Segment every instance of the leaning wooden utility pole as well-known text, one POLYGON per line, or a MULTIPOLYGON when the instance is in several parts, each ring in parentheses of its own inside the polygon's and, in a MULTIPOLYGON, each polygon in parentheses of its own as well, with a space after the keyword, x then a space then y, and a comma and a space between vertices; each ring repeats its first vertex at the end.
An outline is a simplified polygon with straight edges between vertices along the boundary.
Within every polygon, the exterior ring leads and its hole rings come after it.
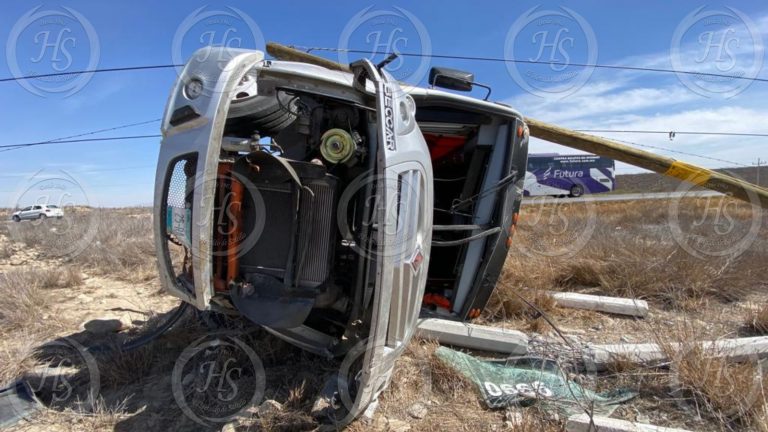
POLYGON ((267 53, 273 56, 274 58, 282 60, 300 62, 318 65, 329 69, 347 72, 352 70, 346 65, 301 51, 288 46, 272 42, 267 42, 266 47, 267 53))
MULTIPOLYGON (((649 170, 719 192, 723 193, 764 208, 768 208, 768 190, 728 175, 642 150, 607 139, 571 130, 530 118, 525 118, 531 136, 554 143, 599 155, 649 170)), ((267 52, 277 59, 309 63, 335 70, 350 72, 348 66, 270 41, 267 45, 267 52)))

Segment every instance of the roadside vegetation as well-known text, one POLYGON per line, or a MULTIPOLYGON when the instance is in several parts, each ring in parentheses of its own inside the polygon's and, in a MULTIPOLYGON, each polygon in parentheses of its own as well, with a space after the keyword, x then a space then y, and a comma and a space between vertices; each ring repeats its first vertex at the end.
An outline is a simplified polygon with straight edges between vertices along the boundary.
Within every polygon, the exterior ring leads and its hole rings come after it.
MULTIPOLYGON (((765 218, 750 247, 735 256, 698 257, 679 244, 669 229, 669 202, 635 203, 599 203, 589 212, 577 206, 565 206, 570 238, 575 240, 591 216, 597 221, 592 232, 575 253, 563 255, 561 219, 541 218, 540 209, 523 208, 514 242, 498 286, 480 322, 522 330, 533 337, 559 340, 542 313, 571 337, 610 341, 657 342, 663 346, 672 360, 656 368, 618 362, 610 371, 592 378, 597 389, 631 388, 641 395, 615 412, 618 418, 702 431, 768 431, 766 404, 767 374, 756 361, 727 362, 689 344, 696 340, 768 334, 768 298, 763 270, 768 258, 768 224, 765 218), (649 300, 652 312, 645 321, 559 308, 547 291, 569 291, 649 300)), ((62 336, 86 337, 79 327, 84 317, 71 313, 75 305, 91 305, 125 295, 110 289, 110 284, 158 286, 150 210, 138 208, 102 210, 96 219, 88 208, 67 214, 75 224, 98 221, 89 246, 77 255, 62 257, 56 248, 88 232, 74 230, 54 237, 55 221, 0 225, 0 380, 4 385, 41 364, 35 352, 41 344, 62 336)), ((415 339, 397 365, 393 381, 382 397, 374 419, 355 421, 350 431, 376 430, 478 430, 560 431, 565 420, 531 406, 488 411, 473 384, 435 359, 435 342, 415 339)), ((197 428, 177 407, 170 388, 170 372, 179 353, 207 328, 201 320, 193 319, 149 347, 127 354, 99 355, 98 362, 103 371, 101 399, 86 417, 70 409, 48 410, 39 418, 41 429, 34 422, 17 430, 145 430, 197 428)), ((281 410, 260 414, 254 409, 231 430, 313 430, 317 425, 309 414, 324 375, 333 371, 334 363, 299 350, 259 330, 248 334, 248 342, 259 353, 269 377, 264 398, 279 402, 281 410)), ((155 293, 135 302, 147 317, 117 334, 135 334, 161 320, 168 308, 161 309, 155 293)), ((704 203, 691 201, 681 206, 680 221, 688 225, 705 209, 704 203)), ((752 212, 740 205, 730 209, 739 229, 751 221, 752 212)), ((712 230, 695 232, 702 242, 718 240, 712 230)), ((568 349, 576 356, 580 344, 568 349)))
MULTIPOLYGON (((568 214, 568 222, 551 221, 536 215, 533 226, 526 222, 529 213, 542 211, 533 207, 524 208, 505 269, 502 288, 496 301, 515 301, 512 292, 536 290, 557 290, 649 300, 658 308, 693 311, 708 301, 731 302, 768 288, 768 282, 762 273, 768 258, 768 217, 757 215, 763 228, 751 234, 754 212, 748 205, 737 204, 729 212, 736 226, 731 237, 718 235, 710 226, 701 226, 677 239, 670 228, 669 205, 664 201, 612 202, 591 204, 594 213, 568 214), (742 237, 749 239, 749 248, 732 255, 688 251, 685 245, 692 249, 690 237, 695 237, 697 244, 713 245, 712 250, 716 252, 731 245, 719 246, 719 242, 736 242, 742 237), (548 248, 548 242, 556 244, 559 229, 589 230, 588 240, 570 249, 548 248), (591 231, 585 218, 593 217, 596 222, 591 231)), ((705 200, 684 200, 677 219, 680 226, 690 226, 707 211, 705 200)))
MULTIPOLYGON (((567 331, 579 331, 596 341, 658 343, 671 360, 656 367, 642 367, 618 359, 611 372, 597 377, 602 388, 626 387, 640 392, 639 398, 631 404, 635 410, 651 409, 653 422, 694 430, 730 431, 745 430, 768 431, 766 396, 768 389, 768 365, 754 357, 737 362, 720 359, 718 353, 695 345, 695 341, 768 334, 768 282, 763 271, 768 258, 768 219, 760 211, 739 203, 728 204, 729 230, 717 231, 710 225, 700 222, 711 208, 705 200, 685 199, 678 208, 675 222, 688 230, 685 238, 671 231, 670 202, 660 201, 596 203, 590 211, 568 212, 567 220, 540 217, 540 213, 557 215, 557 210, 527 207, 522 210, 516 237, 496 292, 483 317, 489 324, 501 324, 558 338, 549 324, 542 320, 541 312, 567 331), (546 291, 564 291, 648 300, 652 313, 645 321, 558 308, 546 291), (591 216, 598 221, 586 242, 577 249, 568 250, 557 240, 562 236, 576 237, 576 233, 567 233, 559 223, 564 222, 572 230, 585 229, 591 216), (710 245, 715 252, 732 246, 733 236, 749 237, 750 246, 731 255, 698 253, 710 245), (751 231, 756 220, 759 229, 751 231), (692 238, 699 243, 685 243, 692 238), (521 297, 536 308, 531 308, 521 297)), ((638 419, 635 413, 620 409, 617 416, 632 420, 638 419)))
POLYGON ((115 209, 67 208, 66 217, 61 220, 27 221, 10 225, 7 229, 11 238, 30 248, 34 248, 46 258, 60 258, 69 265, 77 267, 94 275, 103 276, 130 282, 144 282, 156 278, 156 266, 154 245, 152 237, 151 213, 148 208, 133 208, 115 209))
POLYGON ((764 304, 760 305, 751 305, 747 314, 747 318, 745 321, 745 327, 750 332, 759 335, 768 335, 768 304, 764 304))

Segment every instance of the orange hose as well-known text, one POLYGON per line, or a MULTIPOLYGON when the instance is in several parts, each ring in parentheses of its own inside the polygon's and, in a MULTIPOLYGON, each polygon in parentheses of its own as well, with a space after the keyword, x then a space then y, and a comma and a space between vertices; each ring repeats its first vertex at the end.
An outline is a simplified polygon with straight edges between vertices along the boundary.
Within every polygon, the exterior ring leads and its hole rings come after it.
MULTIPOLYGON (((213 244, 214 258, 214 289, 217 291, 227 291, 226 281, 224 279, 224 257, 223 253, 225 243, 224 234, 221 227, 217 223, 214 229, 214 240, 213 244)), ((219 163, 217 171, 217 186, 216 201, 215 205, 217 209, 223 209, 224 201, 227 196, 227 179, 229 179, 232 163, 219 163)), ((216 222, 222 217, 221 210, 216 222)))
POLYGON ((229 204, 229 209, 228 216, 230 216, 227 249, 227 282, 229 283, 237 279, 239 270, 238 252, 238 248, 242 230, 242 205, 244 188, 242 183, 230 174, 231 186, 231 200, 229 204))

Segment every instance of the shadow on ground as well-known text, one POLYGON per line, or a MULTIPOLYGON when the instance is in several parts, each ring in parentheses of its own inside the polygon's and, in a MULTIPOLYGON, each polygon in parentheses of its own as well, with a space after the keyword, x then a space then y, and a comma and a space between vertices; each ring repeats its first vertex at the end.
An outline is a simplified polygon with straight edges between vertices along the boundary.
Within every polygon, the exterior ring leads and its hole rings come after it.
MULTIPOLYGON (((139 331, 97 336, 91 331, 78 332, 49 342, 38 348, 33 355, 37 367, 27 371, 21 378, 27 381, 43 405, 51 410, 104 419, 100 424, 119 432, 169 430, 198 431, 218 431, 238 412, 244 417, 234 425, 236 431, 255 430, 312 430, 318 426, 309 414, 323 384, 333 373, 338 363, 305 352, 242 320, 226 320, 213 323, 196 312, 188 312, 176 326, 148 344, 129 352, 114 349, 124 342, 152 329, 173 313, 172 311, 149 320, 139 331), (258 405, 265 400, 275 400, 283 407, 279 410, 258 416, 258 405)), ((92 330, 110 324, 93 322, 85 325, 92 330)))

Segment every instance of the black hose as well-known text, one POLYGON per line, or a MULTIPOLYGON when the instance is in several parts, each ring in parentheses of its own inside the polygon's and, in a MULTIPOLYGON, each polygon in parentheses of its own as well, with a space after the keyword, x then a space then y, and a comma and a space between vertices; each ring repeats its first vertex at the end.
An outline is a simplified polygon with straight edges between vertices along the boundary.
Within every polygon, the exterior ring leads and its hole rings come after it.
POLYGON ((446 247, 457 246, 465 244, 481 238, 496 234, 502 231, 500 227, 495 227, 471 236, 457 240, 447 241, 441 241, 433 240, 431 243, 433 247, 446 247))
POLYGON ((139 348, 153 341, 166 332, 175 325, 188 309, 190 305, 183 300, 167 320, 153 330, 128 341, 123 342, 120 346, 116 348, 110 345, 99 345, 87 348, 90 353, 106 353, 115 351, 122 352, 129 352, 139 348))
MULTIPOLYGON (((19 422, 22 418, 27 419, 34 413, 43 408, 44 404, 39 400, 27 381, 23 377, 9 386, 0 390, 0 428, 6 428, 19 422)), ((182 317, 189 307, 188 303, 182 302, 165 322, 153 330, 134 339, 125 342, 118 348, 108 345, 100 345, 86 348, 90 354, 106 354, 116 352, 129 352, 149 343, 170 329, 182 317)))

